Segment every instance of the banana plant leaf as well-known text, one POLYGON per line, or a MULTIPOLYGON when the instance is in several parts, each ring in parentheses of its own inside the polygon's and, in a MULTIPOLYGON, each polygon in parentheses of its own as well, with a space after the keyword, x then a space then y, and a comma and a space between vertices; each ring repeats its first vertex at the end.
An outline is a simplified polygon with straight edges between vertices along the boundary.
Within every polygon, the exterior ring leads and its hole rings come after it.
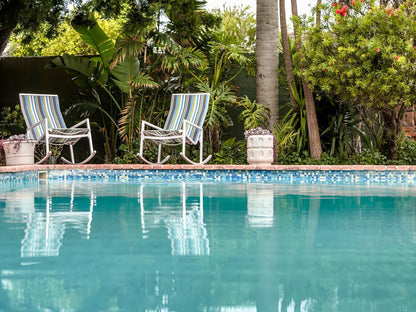
POLYGON ((134 57, 128 57, 121 61, 120 61, 110 70, 111 72, 113 82, 119 87, 122 92, 129 94, 130 90, 130 81, 139 74, 140 70, 140 65, 138 60, 134 57))
POLYGON ((86 43, 90 45, 99 55, 98 59, 94 59, 96 61, 100 60, 105 67, 106 66, 115 53, 115 47, 114 43, 103 31, 95 20, 86 19, 85 17, 81 16, 76 16, 71 22, 72 27, 80 34, 82 40, 86 43))
POLYGON ((148 76, 140 72, 140 65, 138 60, 134 57, 128 57, 123 60, 119 61, 111 70, 111 79, 119 88, 123 93, 129 94, 131 90, 141 87, 152 88, 159 85, 155 82, 148 76))
POLYGON ((64 54, 65 55, 53 59, 49 65, 49 67, 57 67, 64 68, 69 74, 73 76, 73 80, 79 86, 84 88, 93 86, 91 84, 97 83, 101 85, 105 84, 108 79, 108 73, 103 67, 96 63, 91 61, 88 57, 83 57, 64 54))

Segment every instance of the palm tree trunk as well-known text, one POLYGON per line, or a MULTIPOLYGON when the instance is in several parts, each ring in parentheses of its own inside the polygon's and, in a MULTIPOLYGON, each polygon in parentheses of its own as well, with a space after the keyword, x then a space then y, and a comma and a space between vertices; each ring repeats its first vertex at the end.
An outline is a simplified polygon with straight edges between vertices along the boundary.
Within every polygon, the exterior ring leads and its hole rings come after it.
POLYGON ((282 45, 284 58, 286 77, 288 85, 290 100, 292 107, 296 107, 296 102, 292 90, 296 87, 294 74, 293 73, 293 65, 292 61, 288 35, 286 19, 285 0, 279 0, 280 20, 281 31, 282 41, 282 45))
MULTIPOLYGON (((302 75, 302 84, 304 92, 306 113, 307 117, 308 132, 311 157, 319 159, 321 158, 322 150, 318 123, 313 95, 313 94, 307 82, 302 75)), ((299 52, 301 51, 301 43, 297 35, 297 25, 294 25, 294 31, 296 43, 296 51, 299 52)), ((297 0, 291 0, 292 10, 292 16, 296 17, 298 16, 297 5, 297 0)), ((303 70, 301 67, 300 69, 302 72, 303 70)))
POLYGON ((257 63, 256 82, 257 102, 270 109, 271 113, 269 120, 269 127, 274 127, 278 120, 279 103, 278 98, 278 72, 279 56, 278 52, 279 34, 278 15, 277 0, 257 0, 257 17, 256 40, 256 50, 255 54, 257 63))

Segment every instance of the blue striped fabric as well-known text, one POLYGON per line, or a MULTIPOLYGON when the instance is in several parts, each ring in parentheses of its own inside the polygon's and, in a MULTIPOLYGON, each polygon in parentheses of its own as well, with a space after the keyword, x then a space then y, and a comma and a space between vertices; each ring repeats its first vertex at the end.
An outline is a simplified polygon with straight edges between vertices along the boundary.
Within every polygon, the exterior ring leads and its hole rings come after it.
POLYGON ((38 141, 44 139, 45 133, 45 126, 43 121, 46 117, 48 124, 49 134, 54 135, 66 136, 65 138, 51 137, 50 136, 49 143, 54 144, 66 144, 73 143, 79 140, 79 138, 70 137, 76 135, 88 135, 89 129, 85 128, 67 128, 60 110, 58 96, 56 95, 32 94, 20 94, 20 103, 22 111, 28 129, 40 121, 41 123, 33 128, 29 132, 31 137, 38 141))
MULTIPOLYGON (((37 123, 42 121, 46 118, 48 123, 48 127, 54 129, 65 129, 67 128, 63 119, 59 106, 58 95, 47 95, 25 94, 20 94, 20 103, 22 111, 27 127, 31 127, 37 123)), ((45 128, 42 122, 30 131, 31 136, 38 141, 44 137, 45 133, 45 128)))
MULTIPOLYGON (((173 94, 172 96, 170 109, 164 128, 166 130, 182 130, 183 126, 183 120, 185 119, 193 123, 202 128, 209 106, 209 93, 197 93, 195 94, 173 94)), ((200 130, 193 127, 188 127, 186 133, 190 140, 194 143, 196 143, 200 134, 200 130)))

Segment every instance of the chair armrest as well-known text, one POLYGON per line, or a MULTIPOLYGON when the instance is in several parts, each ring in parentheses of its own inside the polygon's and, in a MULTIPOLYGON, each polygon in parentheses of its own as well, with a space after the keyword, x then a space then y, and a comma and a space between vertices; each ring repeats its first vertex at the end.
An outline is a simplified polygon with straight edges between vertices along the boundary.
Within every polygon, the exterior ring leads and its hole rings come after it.
POLYGON ((69 128, 77 128, 82 125, 86 123, 87 125, 88 130, 90 128, 89 125, 89 119, 87 118, 85 119, 71 127, 69 128))
POLYGON ((202 127, 200 127, 197 125, 185 119, 184 118, 184 122, 183 127, 185 132, 186 128, 186 126, 189 125, 198 129, 202 130, 202 127))
POLYGON ((145 126, 146 126, 159 130, 164 130, 164 129, 152 124, 148 122, 143 120, 142 123, 142 129, 143 131, 145 126))
POLYGON ((34 124, 27 128, 27 131, 29 131, 45 122, 45 118, 40 121, 34 124))

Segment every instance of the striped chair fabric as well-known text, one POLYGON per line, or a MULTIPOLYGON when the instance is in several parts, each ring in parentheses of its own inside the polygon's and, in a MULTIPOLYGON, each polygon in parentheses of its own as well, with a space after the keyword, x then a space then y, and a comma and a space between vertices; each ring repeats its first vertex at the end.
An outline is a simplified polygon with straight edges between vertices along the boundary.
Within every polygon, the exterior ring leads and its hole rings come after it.
MULTIPOLYGON (((173 94, 171 100, 170 110, 164 126, 163 130, 145 130, 144 135, 150 137, 153 141, 158 141, 164 144, 170 144, 174 145, 182 143, 181 136, 184 120, 186 120, 202 128, 209 105, 209 94, 199 93, 201 94, 173 94)), ((198 140, 201 130, 194 127, 189 126, 186 131, 187 140, 191 143, 196 144, 198 140)))
POLYGON ((80 137, 72 137, 75 135, 87 135, 90 129, 82 128, 67 128, 60 110, 58 96, 54 95, 20 94, 20 100, 22 112, 31 137, 37 141, 44 141, 45 137, 45 126, 43 120, 46 119, 48 124, 49 134, 67 136, 64 138, 51 137, 48 143, 55 144, 71 144, 78 141, 80 137))

